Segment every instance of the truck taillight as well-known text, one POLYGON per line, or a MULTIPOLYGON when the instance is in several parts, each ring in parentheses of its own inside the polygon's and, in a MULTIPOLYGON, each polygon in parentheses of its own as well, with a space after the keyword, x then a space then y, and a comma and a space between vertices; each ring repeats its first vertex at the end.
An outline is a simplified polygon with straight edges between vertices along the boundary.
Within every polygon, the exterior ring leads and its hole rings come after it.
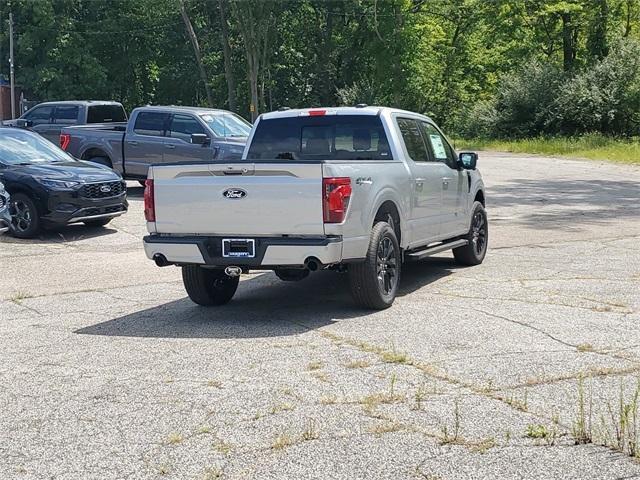
POLYGON ((332 177, 330 178, 323 178, 323 215, 324 223, 340 223, 344 221, 352 191, 351 180, 349 177, 332 177))
POLYGON ((70 142, 71 138, 70 134, 69 134, 64 133, 60 134, 59 140, 60 148, 61 148, 66 151, 67 148, 70 142))
POLYGON ((146 221, 151 222, 155 222, 156 218, 155 211, 154 186, 154 182, 153 179, 148 179, 145 181, 144 198, 144 212, 146 221))

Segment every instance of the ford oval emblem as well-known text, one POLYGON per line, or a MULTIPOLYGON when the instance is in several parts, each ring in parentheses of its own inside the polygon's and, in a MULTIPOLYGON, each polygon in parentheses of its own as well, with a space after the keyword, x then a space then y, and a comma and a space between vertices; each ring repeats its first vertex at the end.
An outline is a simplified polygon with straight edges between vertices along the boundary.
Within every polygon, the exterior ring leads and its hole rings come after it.
POLYGON ((247 194, 248 193, 244 190, 239 188, 232 188, 228 189, 223 192, 223 196, 228 199, 240 199, 244 198, 247 194))
POLYGON ((104 185, 100 187, 100 191, 103 193, 107 193, 111 192, 111 187, 108 185, 104 185))

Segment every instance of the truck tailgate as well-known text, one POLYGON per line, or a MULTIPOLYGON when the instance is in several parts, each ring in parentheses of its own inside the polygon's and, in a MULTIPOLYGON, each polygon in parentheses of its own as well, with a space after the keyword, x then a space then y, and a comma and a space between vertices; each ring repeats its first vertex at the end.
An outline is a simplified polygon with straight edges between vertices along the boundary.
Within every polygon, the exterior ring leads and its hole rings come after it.
POLYGON ((153 166, 156 220, 155 225, 157 233, 219 235, 247 236, 258 235, 324 235, 322 203, 322 165, 318 163, 245 163, 153 166))

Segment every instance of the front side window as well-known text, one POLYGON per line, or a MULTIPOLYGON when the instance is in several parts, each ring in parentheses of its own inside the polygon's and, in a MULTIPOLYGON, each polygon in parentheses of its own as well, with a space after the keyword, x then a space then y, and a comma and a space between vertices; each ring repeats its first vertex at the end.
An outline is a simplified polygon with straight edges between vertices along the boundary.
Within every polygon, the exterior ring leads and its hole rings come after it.
POLYGON ((380 117, 372 115, 326 115, 322 116, 305 116, 278 118, 262 120, 257 125, 248 153, 248 159, 323 160, 393 160, 389 145, 380 117))
POLYGON ((174 115, 172 118, 169 129, 168 136, 180 139, 190 144, 192 134, 206 134, 203 126, 193 117, 186 115, 174 115))
POLYGON ((134 127, 134 132, 139 135, 158 136, 164 136, 166 131, 169 115, 170 114, 158 112, 142 112, 138 114, 134 127))
POLYGON ((435 160, 449 165, 451 168, 455 168, 455 163, 452 150, 444 136, 432 125, 426 122, 421 122, 421 125, 423 133, 435 160))
POLYGON ((30 132, 17 129, 2 129, 0 136, 0 163, 7 165, 38 164, 75 161, 72 157, 49 141, 36 134, 30 132))
POLYGON ((36 107, 31 111, 25 114, 24 118, 33 122, 33 126, 50 123, 53 111, 53 107, 49 106, 44 106, 42 107, 36 107))
POLYGON ((430 160, 428 153, 419 128, 417 120, 404 118, 397 118, 397 124, 408 154, 411 159, 416 162, 426 162, 430 160))
POLYGON ((211 114, 203 114, 200 117, 218 137, 248 137, 252 127, 250 123, 246 121, 242 118, 234 114, 228 113, 213 113, 211 114))
POLYGON ((72 124, 77 123, 79 110, 79 106, 58 106, 55 110, 54 119, 54 123, 68 124, 72 124))

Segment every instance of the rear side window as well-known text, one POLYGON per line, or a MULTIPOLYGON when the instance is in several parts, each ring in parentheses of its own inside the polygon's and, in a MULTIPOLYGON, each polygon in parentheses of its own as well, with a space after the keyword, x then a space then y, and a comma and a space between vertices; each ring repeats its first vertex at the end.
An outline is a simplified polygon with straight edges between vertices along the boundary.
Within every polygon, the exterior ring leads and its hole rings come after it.
POLYGON ((425 162, 430 160, 428 153, 419 128, 418 123, 416 120, 404 118, 398 118, 397 123, 405 145, 408 154, 413 161, 418 162, 425 162))
POLYGON ((275 119, 261 120, 256 129, 248 153, 248 159, 329 160, 393 160, 381 120, 378 116, 360 115, 327 115, 314 117, 291 117, 275 119))
POLYGON ((205 130, 197 120, 191 116, 177 114, 172 117, 168 136, 180 139, 188 143, 191 141, 191 134, 206 134, 205 130))
POLYGON ((170 114, 158 112, 140 112, 137 117, 134 127, 135 133, 140 135, 159 136, 164 136, 170 114))
POLYGON ((124 108, 120 105, 94 105, 88 107, 87 118, 87 123, 99 123, 122 122, 126 122, 127 118, 124 108))
POLYGON ((78 122, 79 106, 59 106, 55 108, 54 119, 54 123, 67 124, 73 124, 78 122))

